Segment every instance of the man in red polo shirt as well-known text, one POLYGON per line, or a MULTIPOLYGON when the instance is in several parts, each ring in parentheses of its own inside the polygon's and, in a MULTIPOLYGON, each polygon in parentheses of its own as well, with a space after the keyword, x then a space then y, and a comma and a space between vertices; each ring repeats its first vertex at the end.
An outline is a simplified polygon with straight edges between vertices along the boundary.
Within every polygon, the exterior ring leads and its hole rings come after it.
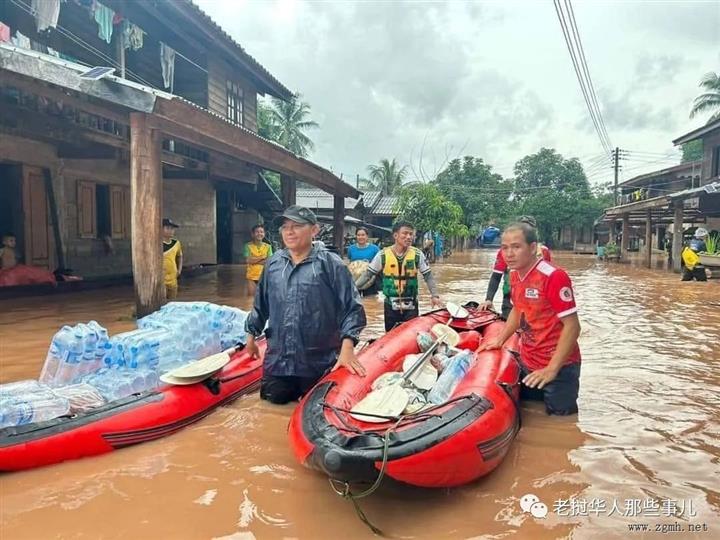
POLYGON ((581 356, 577 341, 580 333, 580 326, 570 278, 564 270, 547 261, 537 258, 537 234, 535 228, 526 223, 516 223, 505 229, 502 239, 502 253, 511 271, 510 278, 513 307, 503 331, 497 338, 481 345, 480 350, 500 348, 516 331, 520 332, 520 357, 522 383, 521 397, 533 399, 541 396, 545 403, 548 414, 565 415, 577 413, 577 398, 578 394, 581 356))
MULTIPOLYGON (((499 249, 497 253, 491 276, 488 284, 485 301, 481 305, 481 309, 492 309, 494 298, 502 279, 503 285, 503 297, 501 309, 501 314, 503 319, 507 319, 512 308, 511 293, 511 289, 509 275, 509 268, 504 258, 502 249, 499 249)), ((538 243, 537 256, 551 263, 552 259, 550 249, 546 246, 538 243)), ((526 223, 532 227, 537 228, 536 219, 531 216, 520 216, 517 221, 519 223, 526 223)))

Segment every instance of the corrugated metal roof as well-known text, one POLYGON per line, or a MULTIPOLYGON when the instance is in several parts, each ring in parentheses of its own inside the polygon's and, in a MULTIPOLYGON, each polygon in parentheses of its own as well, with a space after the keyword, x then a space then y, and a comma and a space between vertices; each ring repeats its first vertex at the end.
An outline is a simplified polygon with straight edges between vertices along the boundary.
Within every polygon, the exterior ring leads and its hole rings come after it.
POLYGON ((368 209, 372 209, 377 202, 381 195, 381 191, 377 190, 369 190, 362 193, 361 200, 364 207, 368 209))
POLYGON ((236 41, 217 23, 198 6, 191 0, 183 0, 178 6, 186 6, 213 28, 217 34, 236 50, 237 54, 242 58, 247 61, 251 68, 256 70, 258 74, 267 79, 268 86, 275 91, 273 95, 283 99, 288 99, 293 93, 277 79, 262 65, 253 57, 245 51, 241 45, 236 41))
POLYGON ((698 161, 686 162, 660 170, 642 174, 622 182, 618 185, 623 186, 633 185, 640 182, 673 173, 678 173, 686 170, 691 172, 695 170, 699 175, 702 167, 702 160, 696 160, 698 161))
MULTIPOLYGON (((315 210, 328 210, 332 211, 334 208, 334 196, 320 189, 297 188, 296 193, 296 204, 302 206, 315 210)), ((344 198, 345 210, 355 209, 360 199, 350 198, 344 198)))
POLYGON ((396 213, 394 210, 395 205, 398 200, 398 197, 393 195, 385 195, 380 197, 376 204, 372 209, 372 213, 378 215, 395 215, 396 213))

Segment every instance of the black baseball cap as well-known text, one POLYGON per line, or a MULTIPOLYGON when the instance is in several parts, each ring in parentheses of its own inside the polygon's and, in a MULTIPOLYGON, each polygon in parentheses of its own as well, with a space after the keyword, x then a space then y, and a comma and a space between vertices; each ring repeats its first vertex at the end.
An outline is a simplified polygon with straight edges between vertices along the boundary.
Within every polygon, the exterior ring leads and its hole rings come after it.
POLYGON ((171 219, 167 218, 163 218, 162 222, 162 226, 164 227, 167 226, 175 228, 179 228, 180 226, 172 221, 171 219))
POLYGON ((285 209, 282 215, 275 218, 274 221, 275 226, 280 227, 284 222, 287 219, 300 224, 311 224, 313 225, 317 223, 317 217, 311 210, 305 207, 296 205, 292 205, 285 209))

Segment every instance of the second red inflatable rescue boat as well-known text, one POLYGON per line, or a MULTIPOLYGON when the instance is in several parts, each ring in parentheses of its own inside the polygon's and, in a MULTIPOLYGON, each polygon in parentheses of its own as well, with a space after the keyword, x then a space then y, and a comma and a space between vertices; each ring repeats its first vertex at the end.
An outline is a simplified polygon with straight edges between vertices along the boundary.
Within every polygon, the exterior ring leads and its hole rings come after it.
POLYGON ((470 307, 468 319, 450 321, 450 326, 460 333, 458 349, 472 351, 473 358, 468 372, 459 382, 447 401, 439 405, 428 405, 417 412, 370 423, 358 419, 350 410, 370 392, 372 383, 383 373, 402 370, 405 356, 420 352, 417 337, 439 323, 447 323, 451 316, 444 310, 430 313, 399 326, 363 350, 358 357, 368 372, 363 378, 344 369, 334 371, 319 382, 303 399, 291 418, 289 432, 292 450, 301 463, 325 473, 332 479, 344 482, 372 482, 376 480, 385 461, 384 474, 398 481, 421 487, 450 487, 467 483, 487 474, 499 465, 519 430, 519 366, 511 351, 516 346, 516 337, 511 338, 503 349, 477 352, 480 342, 498 335, 505 324, 495 314, 470 307))

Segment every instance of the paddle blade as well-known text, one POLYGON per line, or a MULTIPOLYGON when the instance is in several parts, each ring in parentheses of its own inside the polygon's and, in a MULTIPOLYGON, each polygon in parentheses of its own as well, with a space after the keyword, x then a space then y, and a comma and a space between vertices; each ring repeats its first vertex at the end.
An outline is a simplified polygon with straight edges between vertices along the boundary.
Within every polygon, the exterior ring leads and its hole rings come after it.
MULTIPOLYGON (((423 362, 422 366, 413 373, 408 379, 415 387, 421 390, 428 390, 432 388, 436 381, 438 376, 437 370, 430 363, 430 357, 423 362)), ((405 372, 411 369, 415 362, 419 359, 420 355, 407 355, 403 363, 403 371, 405 372)))
POLYGON ((373 391, 368 394, 351 409, 351 416, 357 420, 370 423, 381 423, 389 421, 387 417, 395 418, 402 414, 408 404, 409 398, 407 391, 401 385, 391 385, 373 391), (377 416, 368 416, 368 414, 375 415, 377 416))
POLYGON ((449 327, 443 324, 438 323, 434 325, 431 329, 431 333, 439 340, 445 343, 451 347, 455 347, 459 343, 460 337, 456 331, 449 327))
POLYGON ((469 311, 463 307, 451 302, 446 302, 446 309, 450 315, 454 319, 465 319, 469 317, 469 311))
POLYGON ((223 368, 230 360, 230 355, 226 352, 221 352, 190 363, 172 370, 168 374, 175 378, 192 378, 211 375, 223 368))

